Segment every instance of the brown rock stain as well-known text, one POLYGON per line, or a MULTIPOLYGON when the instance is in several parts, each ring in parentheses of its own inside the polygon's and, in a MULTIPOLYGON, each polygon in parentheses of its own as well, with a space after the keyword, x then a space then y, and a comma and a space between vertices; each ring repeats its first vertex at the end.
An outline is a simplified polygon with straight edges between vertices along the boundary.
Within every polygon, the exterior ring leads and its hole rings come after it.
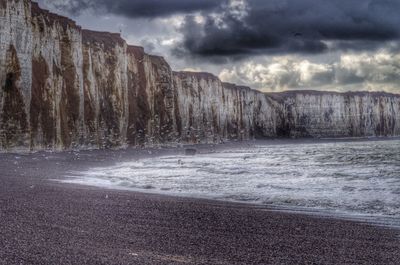
POLYGON ((146 90, 146 75, 144 65, 145 56, 143 48, 134 46, 128 46, 127 51, 128 55, 130 55, 137 67, 137 74, 129 70, 128 87, 129 117, 128 120, 128 144, 139 146, 144 145, 146 142, 147 127, 151 118, 151 113, 148 99, 149 97, 146 90))
POLYGON ((31 135, 31 148, 35 148, 37 146, 42 146, 46 148, 50 148, 54 146, 56 139, 56 122, 54 116, 54 96, 52 87, 47 83, 49 76, 49 68, 44 58, 41 55, 37 58, 32 58, 32 81, 31 98, 30 113, 31 135), (44 137, 42 139, 38 138, 40 134, 44 137))
POLYGON ((90 47, 84 44, 83 51, 83 78, 84 100, 84 120, 86 128, 86 133, 89 139, 86 140, 87 144, 93 145, 97 145, 99 139, 97 138, 98 126, 96 112, 96 106, 97 102, 96 95, 93 95, 91 89, 92 84, 89 79, 89 75, 91 75, 90 68, 90 62, 91 64, 90 56, 91 56, 90 52, 90 47))
MULTIPOLYGON (((182 138, 183 134, 182 125, 182 120, 179 105, 179 97, 178 92, 175 88, 174 93, 174 110, 176 129, 176 133, 175 135, 179 142, 182 138)), ((174 87, 178 87, 177 86, 175 79, 174 80, 174 87)))
POLYGON ((162 57, 151 56, 152 67, 154 72, 156 76, 155 85, 155 89, 153 98, 154 104, 154 118, 155 124, 153 124, 154 137, 156 138, 157 142, 163 143, 164 142, 171 142, 175 140, 173 135, 174 129, 174 114, 175 116, 174 107, 174 94, 172 86, 172 73, 168 65, 162 57))
POLYGON ((61 128, 61 145, 65 148, 69 148, 78 143, 73 141, 77 138, 78 132, 79 122, 80 100, 76 79, 77 70, 72 58, 72 43, 65 31, 60 44, 61 52, 61 75, 63 79, 63 83, 61 95, 61 99, 59 107, 61 128))
POLYGON ((21 76, 21 70, 19 61, 17 56, 17 52, 14 46, 10 45, 7 51, 6 60, 6 77, 5 82, 1 84, 2 94, 2 110, 1 110, 0 136, 1 146, 5 149, 16 146, 26 146, 25 142, 29 128, 23 95, 19 84, 21 76))
POLYGON ((108 70, 108 74, 105 80, 102 79, 99 83, 99 96, 101 101, 99 111, 99 123, 101 126, 104 139, 103 146, 106 147, 110 147, 117 146, 121 144, 119 137, 121 133, 119 123, 119 121, 122 115, 123 107, 122 108, 123 101, 118 92, 119 87, 117 87, 116 78, 117 63, 117 59, 114 52, 109 52, 111 53, 106 53, 106 66, 108 70))
POLYGON ((4 10, 7 9, 7 0, 0 0, 0 8, 4 10))

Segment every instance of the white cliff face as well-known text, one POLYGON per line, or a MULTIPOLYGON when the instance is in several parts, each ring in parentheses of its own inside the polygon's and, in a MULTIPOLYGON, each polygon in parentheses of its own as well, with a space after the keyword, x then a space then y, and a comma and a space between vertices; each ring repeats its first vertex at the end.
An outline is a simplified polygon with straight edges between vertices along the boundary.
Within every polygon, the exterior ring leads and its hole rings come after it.
POLYGON ((309 91, 265 94, 251 89, 221 82, 217 77, 206 73, 174 72, 163 58, 145 54, 142 47, 130 46, 117 34, 83 30, 71 20, 45 11, 28 0, 0 0, 0 149, 10 149, 21 148, 35 150, 44 149, 97 148, 119 147, 128 145, 139 146, 151 144, 204 143, 251 139, 255 137, 339 137, 400 135, 400 96, 383 93, 326 93, 309 91))
MULTIPOLYGON (((180 73, 174 74, 175 87, 178 95, 177 102, 181 125, 181 136, 184 141, 195 142, 207 141, 212 142, 220 140, 219 138, 226 137, 226 128, 227 124, 225 112, 226 108, 222 86, 221 82, 214 77, 204 74, 206 78, 202 78, 201 74, 198 76, 190 74, 180 73)), ((231 116, 236 116, 233 112, 231 116)))
POLYGON ((271 137, 276 136, 275 131, 275 112, 271 103, 265 95, 261 93, 245 87, 240 87, 230 84, 223 83, 216 77, 206 73, 195 73, 181 72, 175 74, 175 84, 178 96, 178 105, 182 127, 182 140, 192 142, 214 142, 223 141, 227 139, 234 139, 241 140, 250 139, 255 136, 266 137, 271 137))
POLYGON ((325 93, 309 91, 303 92, 292 92, 269 95, 278 102, 277 108, 281 113, 282 118, 281 123, 281 131, 280 135, 295 137, 349 137, 372 136, 392 136, 400 134, 400 96, 383 93, 369 93, 363 92, 338 94, 340 93, 325 93))

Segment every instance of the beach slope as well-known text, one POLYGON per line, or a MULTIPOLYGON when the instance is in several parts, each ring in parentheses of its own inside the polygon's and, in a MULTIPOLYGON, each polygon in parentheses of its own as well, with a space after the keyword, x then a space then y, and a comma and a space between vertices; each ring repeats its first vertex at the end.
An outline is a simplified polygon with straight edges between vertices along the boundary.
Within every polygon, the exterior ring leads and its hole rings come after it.
POLYGON ((315 217, 297 214, 281 213, 239 204, 180 198, 101 189, 64 184, 51 180, 62 177, 65 171, 75 170, 136 157, 138 151, 95 151, 97 152, 21 155, 2 154, 0 160, 0 264, 208 264, 393 264, 400 264, 400 239, 398 230, 373 226, 356 222, 315 217))

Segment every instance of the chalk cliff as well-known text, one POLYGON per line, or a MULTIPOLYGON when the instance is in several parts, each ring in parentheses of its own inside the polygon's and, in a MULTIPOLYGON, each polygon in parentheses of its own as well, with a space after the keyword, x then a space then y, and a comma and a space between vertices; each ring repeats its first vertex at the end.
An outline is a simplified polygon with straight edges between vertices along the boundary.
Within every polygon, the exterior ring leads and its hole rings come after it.
POLYGON ((400 95, 376 92, 340 93, 308 91, 298 91, 279 93, 263 93, 249 88, 221 82, 218 78, 208 73, 174 72, 163 58, 146 54, 142 48, 128 45, 118 34, 83 30, 70 19, 40 9, 38 5, 28 0, 0 0, 0 149, 31 149, 109 148, 130 145, 192 143, 251 139, 257 137, 330 137, 387 136, 400 135, 400 95))

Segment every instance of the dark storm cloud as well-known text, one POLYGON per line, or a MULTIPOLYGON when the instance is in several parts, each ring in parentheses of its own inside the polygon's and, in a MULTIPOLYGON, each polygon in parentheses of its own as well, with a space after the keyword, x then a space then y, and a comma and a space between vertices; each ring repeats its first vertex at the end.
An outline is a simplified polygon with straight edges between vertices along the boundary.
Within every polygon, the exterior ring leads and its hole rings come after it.
POLYGON ((192 57, 205 58, 209 61, 216 63, 225 63, 231 60, 247 58, 250 56, 272 54, 320 54, 330 50, 347 52, 357 50, 374 50, 381 47, 391 41, 397 43, 400 36, 400 17, 397 13, 400 9, 400 0, 39 0, 64 11, 77 14, 84 10, 90 10, 97 14, 110 14, 133 18, 154 18, 170 16, 177 14, 185 14, 185 20, 179 31, 183 39, 175 45, 171 52, 177 57, 192 57))
POLYGON ((241 16, 236 7, 232 9, 227 7, 219 9, 219 16, 207 15, 202 23, 198 23, 194 16, 187 16, 181 31, 184 37, 183 42, 176 48, 175 53, 196 55, 200 57, 209 57, 240 58, 244 55, 300 53, 310 54, 323 53, 329 49, 338 50, 344 49, 348 50, 361 49, 370 50, 380 47, 383 42, 398 40, 400 31, 400 17, 397 13, 400 9, 400 1, 396 0, 246 0, 241 16))
POLYGON ((92 10, 96 12, 102 12, 116 15, 120 15, 132 18, 145 17, 153 18, 162 16, 166 16, 179 13, 189 13, 199 11, 205 11, 212 10, 221 5, 225 0, 41 0, 54 7, 55 8, 60 9, 71 14, 78 14, 84 10, 92 10))

